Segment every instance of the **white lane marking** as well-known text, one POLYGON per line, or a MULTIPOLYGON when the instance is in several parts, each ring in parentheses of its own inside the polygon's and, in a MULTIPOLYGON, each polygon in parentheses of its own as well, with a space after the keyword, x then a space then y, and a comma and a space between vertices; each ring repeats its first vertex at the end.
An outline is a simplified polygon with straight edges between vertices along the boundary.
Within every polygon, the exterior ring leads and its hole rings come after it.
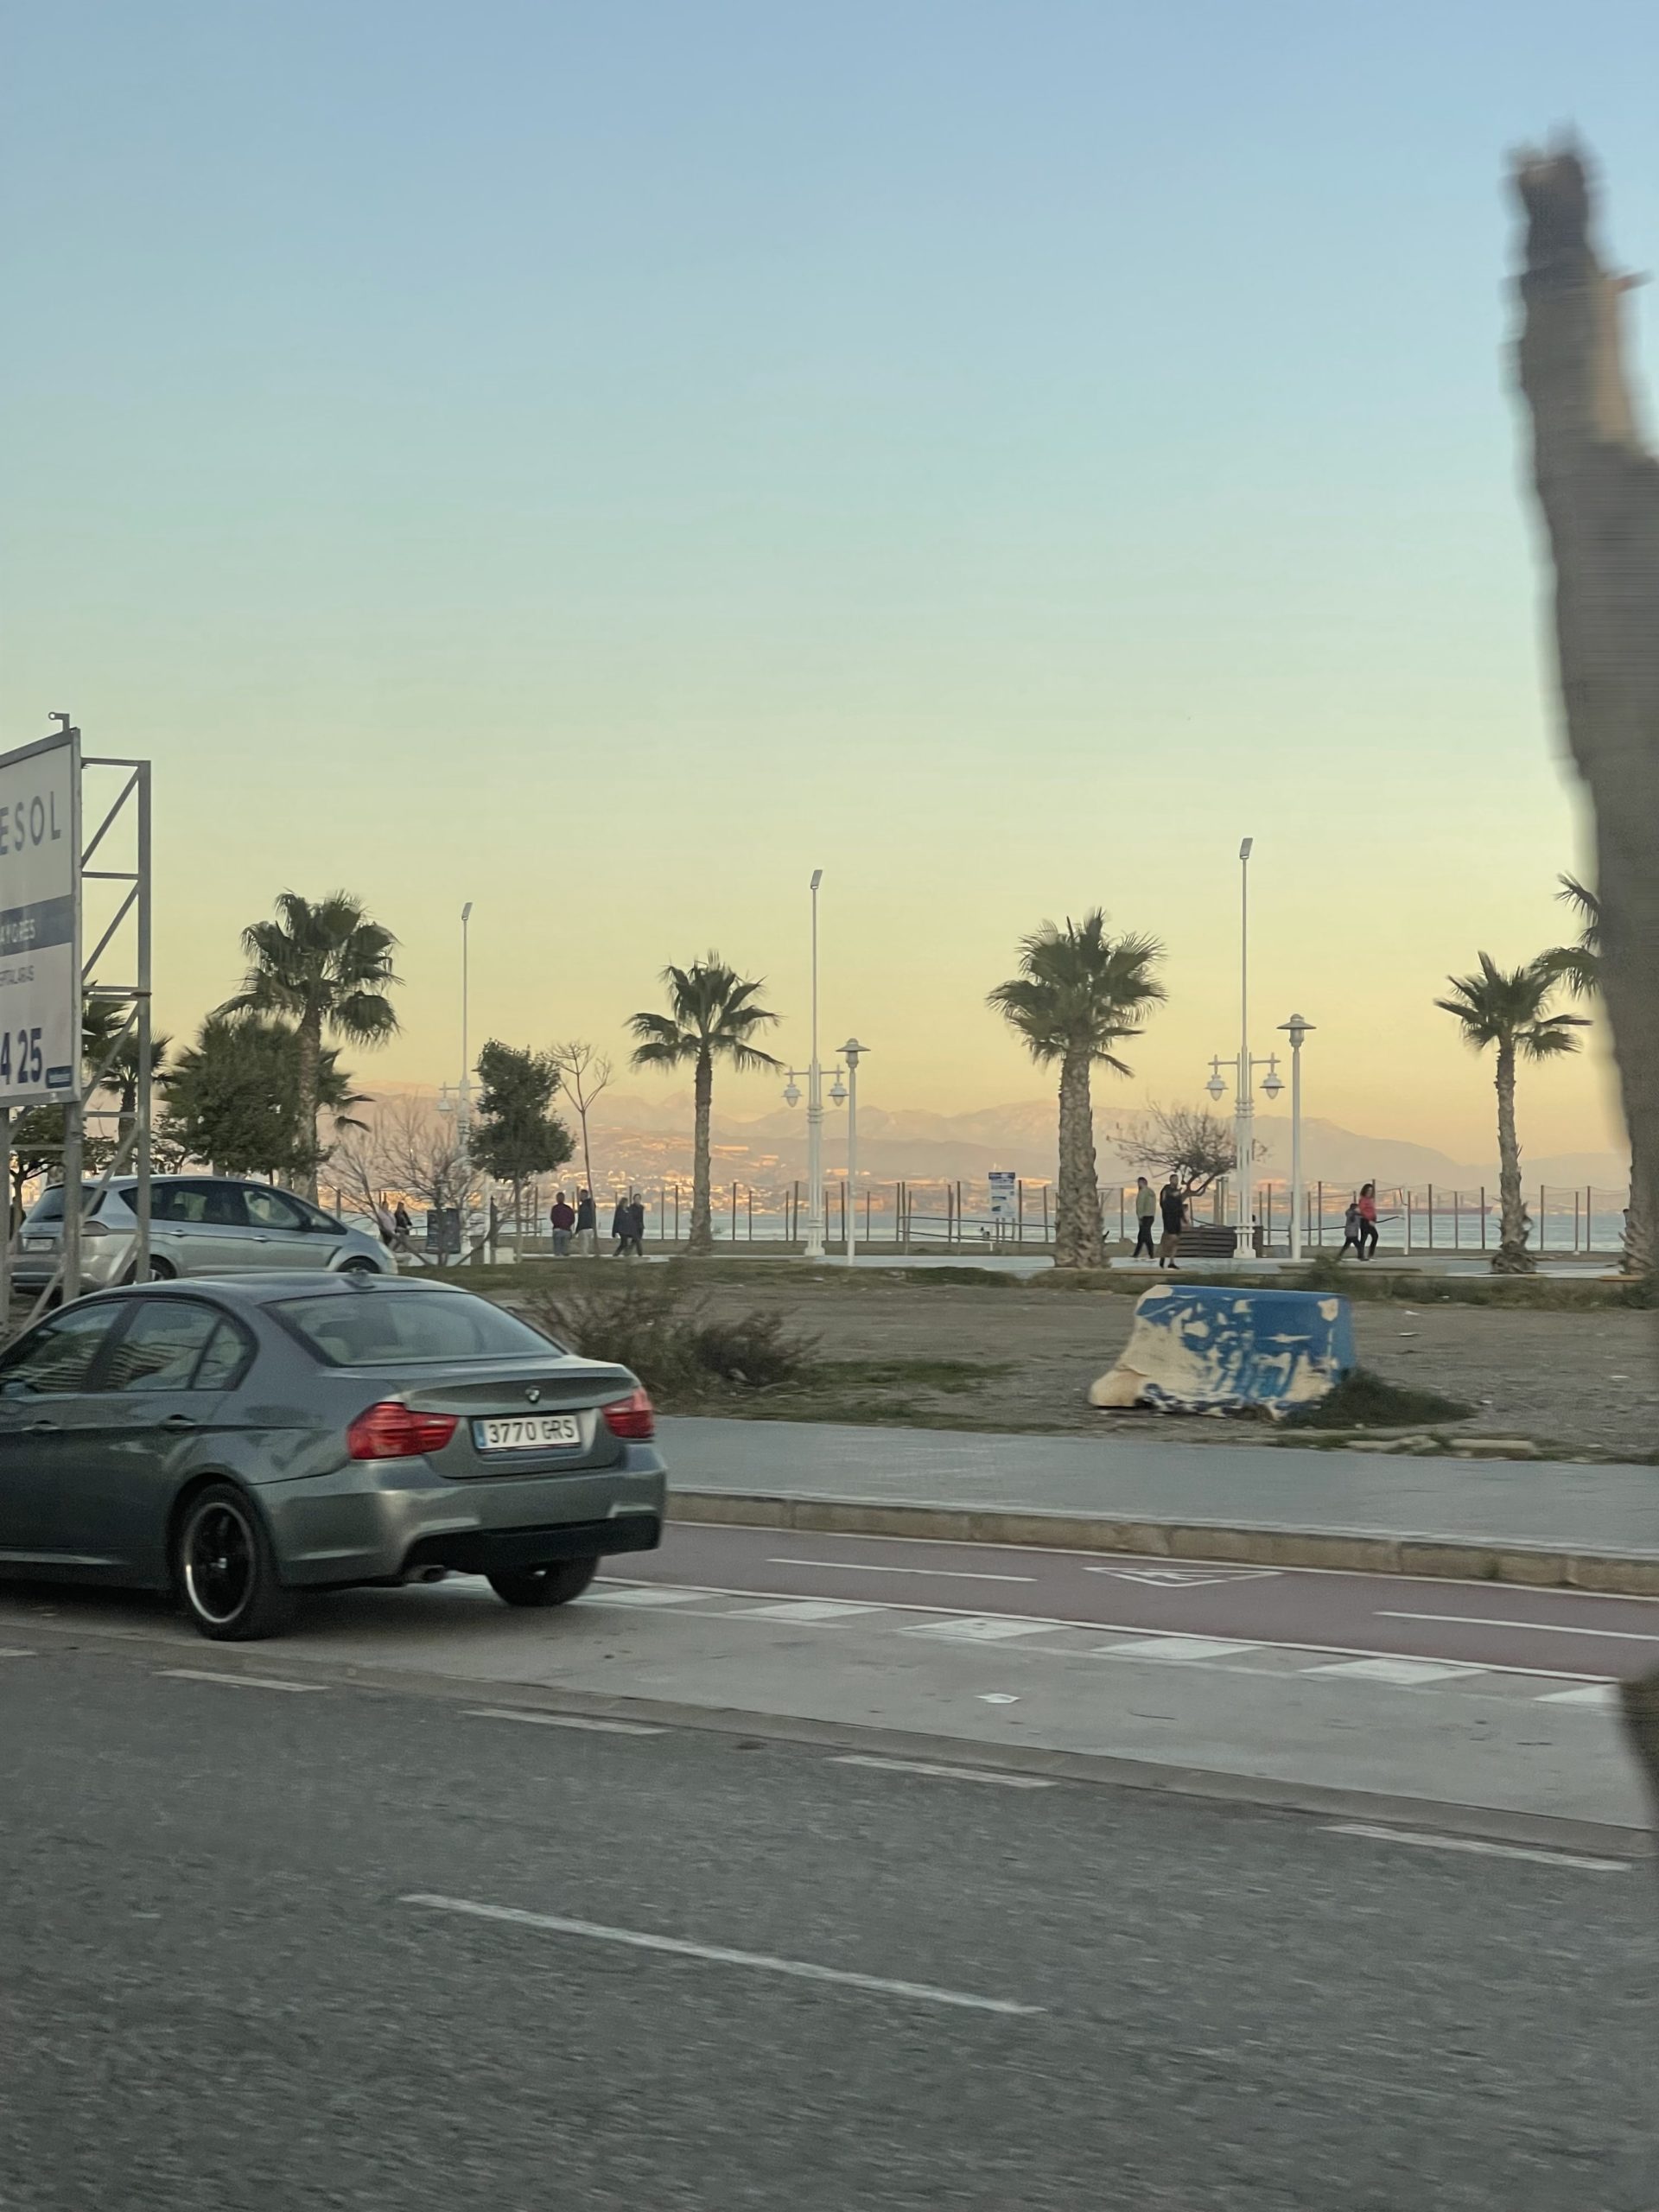
POLYGON ((773 1557, 765 1563, 838 1571, 1027 1584, 1036 1581, 1035 1576, 1001 1573, 877 1565, 862 1562, 773 1557))
MULTIPOLYGON (((1187 1632, 1066 1616, 1055 1617, 1021 1615, 1019 1619, 1045 1629, 1071 1629, 1146 1639, 1179 1638, 1187 1632)), ((1604 1681, 1613 1678, 1603 1673, 1482 1661, 1479 1670, 1573 1683, 1604 1681)), ((1331 1656, 1386 1656, 1374 1648, 1261 1638, 1251 1648, 1331 1656)), ((798 1597, 798 1592, 769 1592, 725 1586, 676 1586, 677 1604, 696 1598, 715 1597, 786 1599, 798 1597)), ((956 1607, 893 1598, 882 1601, 886 1610, 946 1619, 964 1618, 956 1607)), ((611 1602, 608 1598, 591 1592, 574 1603, 579 1606, 611 1602)), ((1299 1568, 1286 1573, 1337 1572, 1299 1568)), ((924 1541, 918 1539, 881 1539, 885 1541, 924 1541)), ((1473 1586, 1490 1589, 1489 1583, 1473 1586)))
POLYGON ((24 1648, 0 1648, 0 1659, 22 1657, 38 1655, 32 1649, 24 1648))
POLYGON ((1282 1570, 1249 1567, 1212 1572, 1193 1567, 1151 1568, 1090 1564, 1083 1568, 1087 1573, 1148 1586, 1177 1588, 1207 1586, 1253 1580, 1275 1578, 1282 1570))
POLYGON ((581 1604, 642 1607, 665 1607, 689 1604, 705 1593, 701 1589, 650 1585, 607 1588, 600 1592, 591 1592, 577 1601, 581 1604))
POLYGON ((184 1668, 155 1670, 162 1677, 300 1694, 323 1694, 327 1686, 322 1684, 184 1668))
POLYGON ((1618 1703, 1618 1692, 1615 1684, 1604 1683, 1542 1694, 1533 1701, 1565 1703, 1600 1707, 1612 1707, 1618 1703))
POLYGON ((1399 1830, 1382 1826, 1357 1823, 1328 1823, 1326 1832, 1370 1840, 1393 1842, 1413 1847, 1496 1857, 1586 1871, 1624 1872, 1630 1870, 1630 1862, 1503 1844, 1473 1839, 1399 1830))
POLYGON ((1243 1642, 1195 1637, 1159 1635, 1097 1648, 1102 1654, 1190 1662, 1228 1657, 1263 1649, 1260 1642, 1243 1642))
POLYGON ((505 1708, 467 1708, 463 1717, 489 1719, 586 1732, 612 1733, 627 1736, 654 1737, 668 1732, 663 1727, 625 1721, 505 1708))
POLYGON ((430 1910, 445 1911, 514 1926, 830 1984, 955 2007, 1009 2016, 1029 2017, 1042 2013, 1046 2007, 945 1989, 929 1985, 863 1974, 808 1962, 568 1918, 417 1892, 400 1897, 399 1904, 430 1910))
POLYGON ((879 1605, 855 1602, 810 1599, 783 1600, 745 1608, 742 1611, 728 1614, 728 1618, 815 1623, 880 1613, 886 1609, 879 1605))
POLYGON ((1050 1624, 999 1617, 963 1617, 898 1631, 912 1637, 981 1643, 1000 1642, 1052 1632, 1050 1624))
POLYGON ((1497 1618, 1483 1616, 1465 1616, 1376 1609, 1376 1617, 1427 1622, 1441 1622, 1595 1637, 1610 1640, 1643 1641, 1659 1643, 1659 1633, 1581 1627, 1567 1624, 1497 1618))
POLYGON ((892 1758, 872 1755, 836 1755, 830 1763, 859 1767, 989 1783, 1017 1789, 1045 1789, 1057 1785, 1053 1779, 989 1770, 957 1767, 942 1764, 892 1758))
POLYGON ((1484 1673, 1484 1669, 1478 1666, 1406 1658, 1380 1657, 1344 1661, 1302 1670, 1308 1674, 1372 1680, 1400 1686, 1411 1686, 1484 1673))

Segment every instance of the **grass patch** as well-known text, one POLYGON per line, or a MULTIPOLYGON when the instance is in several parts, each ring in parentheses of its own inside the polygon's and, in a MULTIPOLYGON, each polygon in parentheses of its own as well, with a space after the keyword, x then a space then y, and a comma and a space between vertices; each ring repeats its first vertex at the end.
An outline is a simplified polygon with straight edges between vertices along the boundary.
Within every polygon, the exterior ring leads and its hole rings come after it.
POLYGON ((1397 1386, 1366 1368, 1355 1368, 1324 1399, 1288 1414, 1283 1422, 1286 1428, 1354 1429, 1414 1427, 1470 1417, 1472 1408, 1436 1392, 1397 1386))
POLYGON ((823 1363, 817 1370, 817 1382, 821 1388, 845 1389, 868 1388, 887 1390, 928 1390, 957 1394, 976 1390, 988 1381, 1013 1370, 1014 1363, 994 1363, 926 1357, 905 1359, 884 1360, 866 1359, 836 1360, 823 1363))

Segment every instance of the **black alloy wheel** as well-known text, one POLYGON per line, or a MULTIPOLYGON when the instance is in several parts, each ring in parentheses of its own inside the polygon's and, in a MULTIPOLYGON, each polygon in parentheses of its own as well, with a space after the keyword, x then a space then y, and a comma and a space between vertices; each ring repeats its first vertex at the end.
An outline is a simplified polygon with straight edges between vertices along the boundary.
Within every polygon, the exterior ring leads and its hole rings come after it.
POLYGON ((236 1487, 221 1482, 202 1491, 189 1503, 179 1534, 175 1570, 178 1586, 191 1622, 204 1637, 215 1641, 254 1641, 279 1632, 291 1616, 294 1599, 280 1582, 270 1542, 255 1508, 236 1487))

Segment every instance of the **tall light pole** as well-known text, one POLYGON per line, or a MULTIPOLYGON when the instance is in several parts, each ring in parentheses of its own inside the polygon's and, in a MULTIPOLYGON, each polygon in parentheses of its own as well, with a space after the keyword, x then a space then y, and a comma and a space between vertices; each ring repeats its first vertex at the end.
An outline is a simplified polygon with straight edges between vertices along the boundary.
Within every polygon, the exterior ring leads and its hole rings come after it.
POLYGON ((1241 1247, 1250 1233, 1249 1198, 1254 1158, 1254 1106, 1249 1025, 1249 918, 1248 868, 1254 840, 1246 836, 1238 849, 1241 868, 1241 1027, 1235 1103, 1236 1179, 1237 1185, 1237 1217, 1241 1247))
POLYGON ((855 1038, 849 1038, 840 1050, 847 1069, 848 1119, 848 1183, 845 1258, 849 1268, 855 1262, 856 1239, 857 1125, 857 1071, 861 1056, 868 1049, 855 1038))
POLYGON ((470 1126, 471 1075, 468 1039, 469 1001, 469 923, 474 903, 468 899, 461 911, 461 1070, 459 1090, 458 1127, 461 1141, 461 1152, 463 1161, 467 1160, 470 1126))
POLYGON ((1301 1050, 1304 1038, 1314 1027, 1297 1014, 1279 1027, 1289 1034, 1291 1049, 1291 1096, 1292 1136, 1290 1255, 1294 1262, 1303 1258, 1304 1192, 1301 1146, 1301 1050))
POLYGON ((822 1132, 823 1107, 822 1071, 819 1056, 818 998, 818 893, 823 870, 814 868, 810 881, 811 915, 811 1055, 808 1072, 807 1102, 808 1148, 808 1220, 804 1257, 820 1262, 823 1256, 823 1206, 822 1132))

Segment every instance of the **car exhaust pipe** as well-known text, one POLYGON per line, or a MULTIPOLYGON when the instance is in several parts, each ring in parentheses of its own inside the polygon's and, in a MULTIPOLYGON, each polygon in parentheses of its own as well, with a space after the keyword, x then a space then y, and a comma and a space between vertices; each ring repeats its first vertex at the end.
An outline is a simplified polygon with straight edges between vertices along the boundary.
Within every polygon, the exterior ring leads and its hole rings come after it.
POLYGON ((415 1584, 432 1585, 442 1581, 450 1573, 449 1569, 442 1566, 424 1566, 403 1577, 404 1585, 415 1584))

